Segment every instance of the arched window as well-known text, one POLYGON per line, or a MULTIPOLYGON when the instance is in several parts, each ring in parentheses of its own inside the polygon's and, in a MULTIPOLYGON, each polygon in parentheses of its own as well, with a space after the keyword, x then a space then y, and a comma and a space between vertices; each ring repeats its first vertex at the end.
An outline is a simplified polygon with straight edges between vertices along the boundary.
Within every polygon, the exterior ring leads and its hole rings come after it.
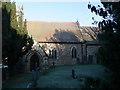
POLYGON ((73 47, 72 50, 72 58, 76 58, 77 56, 77 52, 75 47, 73 47))
POLYGON ((50 59, 52 55, 52 51, 50 50, 49 50, 49 55, 50 59))
POLYGON ((54 50, 52 50, 52 58, 54 58, 54 50))
POLYGON ((57 50, 53 49, 52 52, 52 58, 55 59, 57 58, 57 50))
POLYGON ((54 50, 54 57, 56 60, 57 56, 57 52, 58 51, 54 50))

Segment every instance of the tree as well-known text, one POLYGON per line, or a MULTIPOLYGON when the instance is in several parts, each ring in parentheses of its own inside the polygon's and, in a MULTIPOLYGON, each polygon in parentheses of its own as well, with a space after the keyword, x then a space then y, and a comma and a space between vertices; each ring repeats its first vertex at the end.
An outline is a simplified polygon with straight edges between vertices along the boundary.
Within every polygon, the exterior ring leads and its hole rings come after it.
POLYGON ((9 31, 10 25, 10 9, 11 3, 9 2, 7 3, 2 3, 2 46, 3 50, 2 51, 2 58, 6 58, 7 57, 9 53, 8 54, 9 48, 10 39, 11 35, 10 37, 10 31, 9 33, 10 29, 9 31), (4 14, 3 15, 3 13, 4 13, 4 14), (4 50, 5 49, 7 50, 4 50))
POLYGON ((13 2, 12 1, 11 6, 10 15, 11 13, 10 18, 10 24, 11 28, 18 30, 16 29, 18 29, 17 25, 18 27, 17 21, 16 8, 15 2, 13 2))
POLYGON ((120 44, 119 46, 120 42, 120 2, 101 2, 103 5, 103 7, 99 6, 101 5, 95 6, 89 3, 88 6, 88 7, 91 11, 92 12, 96 14, 97 15, 101 16, 104 19, 100 21, 99 20, 98 24, 100 31, 100 33, 98 35, 99 42, 101 42, 101 49, 100 47, 98 52, 97 56, 98 54, 98 59, 101 60, 103 65, 104 65, 114 72, 116 77, 114 77, 114 82, 113 82, 116 87, 119 87, 119 83, 120 77, 119 79, 120 71, 120 44))
POLYGON ((19 7, 19 10, 17 11, 18 15, 17 14, 18 22, 19 34, 23 34, 24 33, 23 26, 23 6, 21 4, 19 7))
MULTIPOLYGON (((119 28, 120 24, 120 2, 102 2, 102 3, 104 7, 105 8, 102 8, 98 5, 96 8, 94 5, 90 4, 88 4, 88 8, 92 10, 90 11, 93 12, 98 15, 104 18, 103 19, 103 20, 98 23, 98 25, 101 31, 98 35, 99 41, 101 42, 102 46, 103 47, 99 49, 103 49, 103 51, 105 55, 106 58, 102 59, 104 65, 109 67, 111 70, 116 71, 120 71, 120 59, 119 61, 120 55, 120 44, 119 46, 120 40, 120 26, 119 28)), ((102 54, 101 57, 103 56, 102 54)))
POLYGON ((21 56, 28 52, 28 50, 30 50, 33 43, 32 37, 29 37, 27 32, 26 19, 25 22, 23 20, 20 22, 24 22, 24 24, 25 25, 21 25, 21 28, 18 24, 18 22, 16 14, 16 7, 15 2, 2 2, 2 53, 3 65, 5 61, 9 62, 7 63, 8 65, 8 69, 10 73, 11 76, 13 74, 13 70, 16 63, 20 60, 19 57, 23 57, 21 56), (21 29, 25 32, 20 33, 21 29))
POLYGON ((23 33, 26 34, 28 34, 27 29, 27 23, 26 25, 27 21, 25 18, 23 29, 23 33))

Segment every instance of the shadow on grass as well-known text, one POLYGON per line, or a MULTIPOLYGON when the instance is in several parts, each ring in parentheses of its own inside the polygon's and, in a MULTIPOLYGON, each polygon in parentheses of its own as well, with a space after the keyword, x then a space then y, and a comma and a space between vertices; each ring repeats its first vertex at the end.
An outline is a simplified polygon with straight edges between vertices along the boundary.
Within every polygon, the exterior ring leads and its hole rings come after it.
POLYGON ((44 70, 39 74, 42 75, 46 75, 54 70, 56 66, 52 66, 48 69, 44 70))
POLYGON ((5 88, 26 88, 28 83, 31 82, 32 82, 32 74, 30 73, 23 73, 21 74, 20 74, 10 78, 3 83, 2 86, 3 90, 5 88))

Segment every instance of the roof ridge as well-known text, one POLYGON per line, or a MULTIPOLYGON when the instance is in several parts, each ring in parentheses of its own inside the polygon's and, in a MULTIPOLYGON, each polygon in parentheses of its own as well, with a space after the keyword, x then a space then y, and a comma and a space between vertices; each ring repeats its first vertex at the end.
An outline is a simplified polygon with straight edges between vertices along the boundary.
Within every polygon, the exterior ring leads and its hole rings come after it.
POLYGON ((79 26, 82 27, 94 27, 99 28, 96 26, 79 26))
POLYGON ((77 23, 75 22, 69 22, 65 21, 67 22, 63 21, 34 21, 30 20, 26 22, 42 22, 55 23, 77 23))

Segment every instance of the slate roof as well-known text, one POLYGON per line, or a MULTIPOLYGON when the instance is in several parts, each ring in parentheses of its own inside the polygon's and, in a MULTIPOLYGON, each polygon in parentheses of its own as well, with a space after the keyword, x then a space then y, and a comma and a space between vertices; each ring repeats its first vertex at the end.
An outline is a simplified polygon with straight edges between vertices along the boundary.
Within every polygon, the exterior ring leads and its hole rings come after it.
POLYGON ((88 32, 92 34, 94 35, 92 36, 95 36, 93 32, 93 31, 97 29, 96 27, 87 27, 79 26, 78 22, 46 22, 32 21, 28 21, 27 24, 28 34, 33 37, 33 39, 39 42, 49 42, 47 41, 52 42, 76 42, 91 41, 93 40, 89 34, 88 33, 88 32))

